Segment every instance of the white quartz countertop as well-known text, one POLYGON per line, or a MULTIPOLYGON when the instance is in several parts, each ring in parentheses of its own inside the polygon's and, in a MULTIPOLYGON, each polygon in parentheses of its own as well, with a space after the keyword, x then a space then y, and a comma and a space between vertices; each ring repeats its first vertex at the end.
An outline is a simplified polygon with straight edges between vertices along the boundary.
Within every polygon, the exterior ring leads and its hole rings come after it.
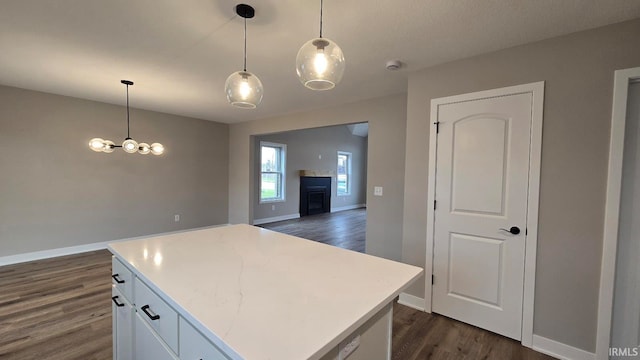
POLYGON ((126 263, 157 292, 199 330, 233 358, 251 360, 264 359, 283 360, 317 359, 329 351, 392 300, 423 272, 421 268, 330 246, 248 225, 234 225, 109 244, 111 252, 126 263))

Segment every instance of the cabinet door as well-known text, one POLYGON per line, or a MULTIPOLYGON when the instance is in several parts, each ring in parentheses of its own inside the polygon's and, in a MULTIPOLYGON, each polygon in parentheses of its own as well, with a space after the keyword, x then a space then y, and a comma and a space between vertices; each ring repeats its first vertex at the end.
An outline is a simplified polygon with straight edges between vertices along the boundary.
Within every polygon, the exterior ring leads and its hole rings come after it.
POLYGON ((177 360, 177 359, 170 349, 159 339, 155 333, 149 326, 146 321, 141 318, 139 314, 134 315, 135 331, 135 343, 134 347, 135 355, 135 360, 177 360))
POLYGON ((113 356, 114 360, 133 360, 133 317, 135 312, 132 306, 124 296, 114 287, 112 289, 112 302, 113 334, 113 356))

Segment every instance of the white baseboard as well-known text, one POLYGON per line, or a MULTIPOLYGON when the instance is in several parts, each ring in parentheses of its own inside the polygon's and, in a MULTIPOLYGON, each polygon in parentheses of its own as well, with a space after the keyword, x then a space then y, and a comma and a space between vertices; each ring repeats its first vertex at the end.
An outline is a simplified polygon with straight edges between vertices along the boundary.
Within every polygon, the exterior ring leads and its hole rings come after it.
POLYGON ((425 303, 424 299, 410 294, 404 293, 400 293, 398 303, 412 308, 417 310, 424 311, 425 311, 425 306, 424 308, 425 303))
POLYGON ((571 360, 596 360, 596 354, 580 349, 552 340, 534 334, 533 337, 532 348, 537 351, 560 359, 571 360))
POLYGON ((297 214, 293 214, 274 217, 258 219, 254 219, 253 224, 253 225, 257 225, 274 222, 288 220, 300 218, 300 214, 299 213, 297 214))
POLYGON ((366 204, 357 204, 355 205, 351 205, 339 207, 332 207, 331 210, 332 213, 335 212, 350 210, 362 208, 366 208, 366 204))
POLYGON ((144 238, 155 236, 167 235, 171 234, 217 227, 229 225, 230 224, 223 224, 187 229, 141 236, 136 237, 99 242, 74 246, 52 249, 32 252, 13 255, 0 257, 0 266, 10 265, 44 259, 75 254, 92 251, 107 249, 107 245, 111 243, 144 238))
POLYGON ((6 256, 0 257, 0 266, 10 265, 20 263, 44 259, 75 254, 80 253, 104 249, 106 249, 108 243, 113 242, 111 241, 94 243, 75 246, 53 249, 6 256))

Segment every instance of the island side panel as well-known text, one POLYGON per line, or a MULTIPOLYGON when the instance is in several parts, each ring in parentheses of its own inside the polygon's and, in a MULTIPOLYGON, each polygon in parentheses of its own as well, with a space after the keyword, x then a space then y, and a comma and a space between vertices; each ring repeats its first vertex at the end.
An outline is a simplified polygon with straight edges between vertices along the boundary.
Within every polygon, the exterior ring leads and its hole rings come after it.
POLYGON ((348 356, 348 360, 389 360, 391 356, 392 321, 393 311, 393 302, 387 305, 363 325, 351 334, 336 347, 320 358, 320 360, 333 360, 340 359, 338 355, 355 337, 360 336, 360 345, 348 356))

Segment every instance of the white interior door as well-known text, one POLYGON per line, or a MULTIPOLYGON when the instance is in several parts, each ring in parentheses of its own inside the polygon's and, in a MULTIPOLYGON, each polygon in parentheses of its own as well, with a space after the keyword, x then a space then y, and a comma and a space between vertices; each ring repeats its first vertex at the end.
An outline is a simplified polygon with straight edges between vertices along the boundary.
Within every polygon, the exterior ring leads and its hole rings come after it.
POLYGON ((437 135, 434 226, 433 270, 434 278, 432 304, 433 311, 518 340, 522 337, 522 312, 530 145, 532 116, 532 93, 518 93, 439 105, 437 119, 439 130, 437 135))

